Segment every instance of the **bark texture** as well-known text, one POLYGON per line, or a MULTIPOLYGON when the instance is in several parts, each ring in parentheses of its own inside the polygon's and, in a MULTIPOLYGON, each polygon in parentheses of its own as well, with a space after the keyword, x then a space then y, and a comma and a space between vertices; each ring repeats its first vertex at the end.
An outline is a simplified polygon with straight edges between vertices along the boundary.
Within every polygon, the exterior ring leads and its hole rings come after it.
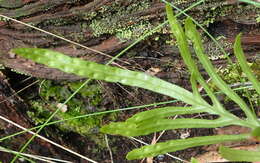
MULTIPOLYGON (((118 52, 132 43, 143 34, 149 31, 161 23, 166 20, 164 5, 165 4, 158 0, 0 0, 0 14, 10 17, 71 40, 98 51, 114 56, 118 52)), ((78 46, 47 34, 10 20, 0 17, 0 63, 7 67, 30 75, 35 77, 58 80, 77 80, 82 78, 55 70, 19 57, 9 53, 12 48, 27 47, 49 48, 71 56, 102 63, 106 63, 110 58, 93 51, 78 46)), ((205 2, 186 12, 200 23, 215 37, 224 36, 222 40, 221 45, 230 53, 232 53, 232 44, 236 35, 240 32, 243 32, 242 40, 244 49, 248 58, 254 59, 260 51, 260 26, 256 20, 260 13, 260 9, 243 3, 239 3, 235 0, 206 0, 205 2)), ((148 72, 166 80, 179 84, 189 82, 188 75, 183 72, 184 66, 181 60, 178 56, 178 48, 168 44, 172 39, 168 27, 164 26, 163 28, 134 47, 128 55, 119 59, 131 63, 131 65, 126 64, 119 61, 117 63, 130 69, 136 69, 148 72), (162 67, 167 64, 173 66, 165 71, 162 67), (128 56, 134 55, 133 59, 128 56), (161 71, 157 71, 158 66, 161 71)), ((27 105, 17 96, 13 96, 14 92, 10 87, 4 75, 0 73, 0 115, 4 116, 13 121, 27 128, 34 126, 26 116, 27 105)), ((49 144, 40 140, 36 139, 29 149, 30 153, 71 160, 75 162, 81 162, 78 159, 61 152, 49 144)), ((221 58, 221 53, 207 36, 203 34, 206 50, 216 65, 223 64, 221 58)), ((12 149, 17 149, 30 137, 29 133, 18 137, 8 145, 0 142, 0 146, 8 146, 12 149)), ((18 131, 18 129, 7 123, 0 121, 0 138, 18 131)), ((173 3, 183 10, 198 0, 174 0, 173 3)), ((95 149, 95 144, 87 142, 84 148, 76 150, 86 155, 88 155, 91 148, 95 149)), ((11 155, 0 152, 0 160, 10 160, 11 155)), ((67 142, 63 142, 62 137, 55 140, 64 145, 75 138, 71 136, 67 142)), ((104 161, 108 156, 107 152, 103 155, 99 153, 99 159, 104 161)), ((119 92, 121 100, 115 99, 119 101, 125 101, 125 97, 119 92)), ((126 152, 129 145, 123 145, 125 149, 120 152, 126 152)), ((179 16, 182 21, 186 16, 179 16)), ((139 95, 137 99, 144 101, 139 95)), ((117 155, 124 157, 122 153, 117 155)), ((76 138, 75 141, 80 142, 76 138)))
MULTIPOLYGON (((69 0, 65 1, 59 0, 47 0, 43 1, 29 0, 2 0, 0 3, 0 14, 11 17, 74 41, 94 49, 113 56, 120 50, 126 47, 140 36, 165 20, 164 4, 157 0, 131 0, 127 1, 123 0, 69 0)), ((98 62, 103 63, 110 59, 95 52, 79 47, 67 42, 44 33, 15 22, 7 20, 2 18, 0 22, 0 45, 1 63, 8 67, 27 74, 37 77, 52 79, 61 79, 74 80, 79 78, 72 75, 65 74, 59 71, 36 64, 8 53, 10 49, 20 47, 27 47, 50 48, 64 53, 68 55, 98 62)), ((258 8, 231 0, 206 0, 206 2, 199 5, 192 9, 188 12, 192 17, 207 27, 214 36, 225 36, 228 43, 232 43, 236 34, 242 31, 244 34, 243 41, 246 50, 259 50, 260 40, 259 24, 256 19, 260 12, 258 8)), ((157 51, 161 53, 176 53, 176 49, 172 50, 172 46, 168 46, 161 41, 157 51)), ((185 9, 197 0, 173 1, 179 8, 185 9)), ((169 35, 168 28, 166 27, 156 33, 161 37, 165 37, 165 34, 169 35)), ((231 50, 231 46, 227 46, 225 50, 231 50)), ((154 40, 148 40, 149 42, 154 40)))

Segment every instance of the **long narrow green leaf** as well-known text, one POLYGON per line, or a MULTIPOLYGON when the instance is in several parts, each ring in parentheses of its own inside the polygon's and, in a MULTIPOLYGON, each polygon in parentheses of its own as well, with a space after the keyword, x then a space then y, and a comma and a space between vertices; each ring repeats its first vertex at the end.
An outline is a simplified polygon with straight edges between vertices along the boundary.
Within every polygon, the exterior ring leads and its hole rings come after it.
POLYGON ((191 56, 191 55, 188 44, 185 34, 181 26, 178 22, 170 5, 168 4, 166 4, 166 9, 167 17, 169 21, 170 26, 172 30, 171 30, 176 38, 177 44, 179 48, 180 52, 181 55, 185 63, 190 71, 191 72, 195 73, 196 76, 198 72, 197 67, 196 65, 195 67, 195 63, 191 56))
POLYGON ((247 3, 253 5, 257 7, 260 7, 260 2, 259 1, 257 2, 250 0, 239 0, 239 1, 247 3))
POLYGON ((193 147, 207 145, 214 144, 231 141, 239 141, 247 139, 249 136, 248 134, 245 134, 241 135, 225 135, 209 136, 199 137, 177 140, 172 140, 161 143, 159 143, 152 145, 144 146, 138 149, 135 149, 127 154, 127 159, 130 160, 139 159, 147 157, 153 157, 157 155, 166 153, 171 152, 173 152, 193 147))
POLYGON ((139 133, 143 135, 147 135, 152 133, 161 131, 166 130, 174 129, 187 128, 214 128, 218 127, 231 125, 233 120, 220 118, 215 120, 198 119, 186 118, 182 118, 178 119, 155 119, 148 121, 146 121, 139 123, 136 124, 137 133, 139 136, 139 133))
POLYGON ((194 49, 200 61, 207 72, 212 79, 213 81, 218 87, 220 89, 229 97, 241 107, 241 108, 245 113, 248 118, 248 122, 249 121, 256 126, 260 125, 255 114, 253 114, 251 110, 250 110, 245 102, 228 86, 221 78, 217 73, 212 64, 209 60, 207 56, 205 55, 200 35, 192 21, 193 20, 187 19, 186 24, 186 35, 193 41, 194 49))
MULTIPOLYGON (((168 3, 166 6, 166 11, 168 19, 170 24, 171 30, 174 35, 176 38, 177 42, 180 52, 181 55, 190 72, 191 72, 193 76, 195 76, 198 81, 204 88, 212 100, 216 107, 214 107, 215 111, 217 109, 221 112, 225 112, 225 110, 219 102, 216 97, 210 89, 209 87, 201 75, 198 69, 198 68, 194 62, 194 61, 189 50, 188 41, 187 43, 187 38, 184 33, 184 32, 181 27, 176 18, 170 5, 168 3)), ((185 25, 187 24, 186 22, 185 25)))
POLYGON ((18 48, 11 51, 16 54, 32 60, 38 63, 44 64, 52 68, 56 68, 62 71, 75 74, 81 76, 99 80, 104 80, 108 82, 118 82, 127 85, 140 87, 146 89, 172 97, 178 99, 192 105, 208 106, 206 102, 202 103, 195 100, 192 93, 178 86, 165 81, 158 78, 153 77, 147 74, 140 72, 132 71, 95 63, 89 61, 85 61, 81 59, 69 57, 61 53, 45 49, 29 48, 18 48))
POLYGON ((135 123, 148 120, 151 119, 159 119, 173 116, 178 115, 190 114, 206 112, 209 111, 212 115, 213 113, 208 108, 202 107, 165 107, 163 108, 158 108, 146 111, 141 112, 136 114, 127 120, 127 122, 135 122, 135 123))
POLYGON ((221 146, 219 150, 220 153, 222 157, 228 160, 233 161, 242 161, 253 162, 260 161, 260 151, 254 151, 240 150, 232 149, 227 147, 221 146))
POLYGON ((126 136, 136 136, 147 135, 156 132, 166 130, 184 128, 215 128, 217 127, 230 125, 232 124, 232 120, 228 120, 220 118, 220 119, 213 120, 197 119, 186 118, 180 119, 162 119, 158 118, 160 119, 150 119, 145 121, 141 121, 141 122, 137 121, 137 123, 131 122, 127 122, 129 121, 123 122, 111 123, 108 125, 104 125, 101 129, 100 131, 109 134, 116 134, 126 136))
POLYGON ((246 75, 248 79, 252 82, 253 87, 254 87, 258 94, 260 94, 260 83, 252 72, 253 72, 248 65, 246 61, 246 59, 241 46, 241 34, 239 34, 236 38, 234 46, 234 53, 236 57, 238 60, 238 62, 241 68, 246 75))

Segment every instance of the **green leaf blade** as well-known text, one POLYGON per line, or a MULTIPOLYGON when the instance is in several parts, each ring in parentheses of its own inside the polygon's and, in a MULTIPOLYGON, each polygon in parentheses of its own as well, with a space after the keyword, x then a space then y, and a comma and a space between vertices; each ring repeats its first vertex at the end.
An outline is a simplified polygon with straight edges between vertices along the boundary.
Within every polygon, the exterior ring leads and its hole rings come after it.
POLYGON ((105 125, 101 128, 101 132, 103 132, 107 134, 119 135, 128 136, 138 136, 147 135, 152 133, 161 131, 166 130, 185 128, 214 128, 223 126, 227 126, 232 124, 232 120, 218 119, 214 120, 196 119, 187 118, 179 119, 159 119, 154 118, 156 119, 151 119, 139 122, 129 121, 124 122, 112 123, 105 125))
MULTIPOLYGON (((212 80, 217 87, 223 92, 231 99, 239 105, 240 107, 245 113, 247 117, 251 124, 254 124, 255 127, 259 125, 259 122, 256 116, 250 109, 244 101, 227 85, 217 73, 214 67, 207 56, 206 54, 205 56, 204 50, 199 32, 196 29, 196 27, 190 19, 187 19, 185 26, 186 28, 186 35, 192 40, 194 48, 195 51, 197 56, 202 64, 206 71, 212 79, 212 80)), ((227 113, 228 112, 224 113, 227 114, 227 113)))
POLYGON ((241 68, 246 75, 248 79, 252 82, 253 86, 259 95, 260 93, 260 83, 252 72, 253 72, 248 65, 246 61, 246 59, 241 46, 241 34, 239 34, 236 38, 234 46, 234 53, 236 57, 238 60, 238 62, 241 68))
MULTIPOLYGON (((180 119, 155 119, 148 121, 146 121, 139 123, 136 124, 137 134, 143 135, 147 135, 152 133, 167 130, 177 129, 184 128, 213 128, 231 125, 232 124, 232 120, 218 119, 214 120, 198 119, 186 118, 182 118, 180 119)), ((136 135, 134 136, 138 136, 140 135, 136 135)))
POLYGON ((203 107, 165 107, 161 108, 158 108, 146 111, 141 112, 136 114, 127 120, 127 122, 133 122, 135 123, 148 120, 151 119, 159 119, 173 116, 178 115, 190 114, 206 112, 210 112, 213 114, 210 109, 203 107))
POLYGON ((18 48, 11 51, 19 55, 32 60, 38 63, 44 64, 52 68, 55 68, 68 73, 72 73, 81 76, 99 80, 104 80, 108 82, 118 82, 126 85, 139 87, 172 97, 185 102, 192 105, 207 105, 207 103, 202 104, 200 100, 199 102, 194 99, 192 93, 178 86, 160 79, 156 78, 144 73, 121 69, 120 68, 103 65, 88 61, 86 61, 76 58, 72 58, 61 53, 45 49, 29 48, 18 48))
POLYGON ((149 157, 153 157, 160 154, 164 154, 169 152, 173 152, 193 147, 207 145, 214 144, 231 141, 239 141, 247 139, 249 136, 248 134, 245 134, 241 135, 227 135, 207 136, 199 137, 177 140, 172 140, 161 143, 159 143, 152 145, 144 146, 138 149, 135 149, 127 154, 127 159, 130 160, 139 159, 149 157))
POLYGON ((260 151, 254 151, 240 150, 232 149, 227 147, 221 146, 219 150, 220 153, 222 157, 228 160, 233 161, 240 161, 255 162, 260 161, 260 151))

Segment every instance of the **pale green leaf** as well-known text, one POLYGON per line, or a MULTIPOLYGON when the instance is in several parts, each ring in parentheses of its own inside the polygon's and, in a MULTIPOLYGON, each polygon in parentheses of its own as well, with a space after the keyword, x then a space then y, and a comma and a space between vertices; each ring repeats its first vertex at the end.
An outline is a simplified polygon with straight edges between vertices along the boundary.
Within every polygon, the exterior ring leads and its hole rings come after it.
POLYGON ((260 127, 256 127, 258 128, 254 128, 251 133, 251 136, 258 140, 259 142, 260 140, 260 127))
POLYGON ((250 68, 247 62, 246 63, 246 59, 241 46, 241 34, 237 35, 234 46, 234 53, 236 57, 238 60, 238 62, 241 68, 246 75, 248 79, 252 82, 253 86, 259 95, 260 93, 260 83, 257 79, 255 75, 254 75, 252 70, 250 68))
POLYGON ((126 85, 140 87, 146 89, 172 97, 185 102, 192 105, 198 105, 203 106, 208 104, 205 102, 195 101, 192 93, 178 86, 165 81, 155 77, 153 77, 145 73, 127 70, 122 69, 115 67, 99 64, 93 62, 87 61, 77 58, 73 58, 58 52, 53 51, 45 49, 29 48, 18 48, 11 51, 16 54, 32 60, 38 63, 44 64, 52 68, 56 68, 62 71, 75 74, 81 76, 99 80, 104 80, 108 82, 118 82, 126 85))
POLYGON ((212 80, 216 86, 217 85, 219 89, 223 92, 230 98, 239 105, 242 110, 244 111, 248 118, 248 122, 249 121, 256 126, 260 125, 259 124, 255 114, 253 114, 251 110, 250 110, 245 102, 228 86, 221 78, 217 73, 215 69, 205 53, 204 54, 204 49, 202 44, 202 40, 199 33, 196 29, 196 28, 191 19, 187 19, 185 24, 186 30, 186 34, 193 42, 194 49, 200 61, 207 72, 212 79, 212 80))
POLYGON ((247 0, 239 0, 239 1, 247 3, 253 5, 257 7, 260 7, 260 2, 259 1, 247 0))
POLYGON ((182 57, 189 70, 197 75, 198 72, 197 67, 195 64, 194 60, 192 59, 188 44, 185 34, 181 26, 174 15, 174 13, 170 5, 168 4, 166 4, 166 8, 167 18, 168 18, 172 33, 173 33, 176 39, 179 50, 182 57))
POLYGON ((198 163, 200 162, 196 159, 192 157, 191 159, 191 163, 198 163))
POLYGON ((242 150, 232 149, 227 147, 221 146, 219 150, 220 153, 222 157, 228 160, 233 161, 240 161, 255 162, 260 161, 260 151, 252 151, 242 150))
POLYGON ((180 118, 176 119, 155 119, 148 121, 144 121, 140 123, 136 123, 136 128, 138 132, 136 133, 139 133, 143 135, 147 135, 148 134, 165 130, 175 129, 184 128, 214 128, 223 126, 227 126, 232 124, 232 120, 223 119, 221 118, 214 120, 199 119, 185 118, 180 118))
POLYGON ((186 149, 189 148, 199 146, 214 144, 231 141, 239 141, 247 139, 249 136, 248 134, 244 134, 242 135, 226 135, 208 136, 198 137, 185 139, 173 140, 167 141, 162 143, 158 143, 153 145, 144 146, 138 149, 135 149, 127 154, 127 159, 131 160, 144 158, 148 157, 152 157, 156 156, 160 154, 164 154, 169 152, 173 152, 186 149))
MULTIPOLYGON (((173 14, 173 11, 171 7, 167 3, 166 7, 166 11, 169 22, 171 29, 172 32, 176 38, 180 53, 184 61, 192 75, 194 76, 203 87, 206 91, 212 100, 215 105, 219 107, 214 107, 215 111, 217 109, 222 112, 224 112, 224 108, 220 105, 217 99, 201 75, 198 69, 198 68, 194 62, 194 61, 189 50, 188 41, 187 43, 187 38, 184 33, 179 23, 173 14)), ((195 94, 196 100, 198 97, 198 101, 200 99, 198 95, 195 94)), ((195 89, 193 85, 193 92, 195 91, 195 89)), ((190 84, 194 85, 194 82, 193 82, 190 84)), ((184 24, 187 26, 187 23, 184 24)))
MULTIPOLYGON (((148 120, 151 119, 159 119, 173 116, 177 115, 192 114, 196 113, 200 113, 208 111, 212 111, 207 108, 201 107, 165 107, 163 108, 158 108, 146 111, 141 112, 136 114, 127 120, 127 122, 135 122, 135 123, 148 120)), ((213 113, 211 112, 211 114, 215 114, 213 113)))
POLYGON ((102 127, 100 131, 109 134, 116 134, 126 136, 136 136, 147 135, 152 133, 161 131, 166 130, 184 128, 214 128, 218 127, 225 126, 232 124, 232 120, 228 120, 220 118, 215 120, 197 119, 186 118, 180 119, 163 119, 157 118, 159 119, 153 118, 155 119, 150 119, 143 121, 137 121, 137 123, 134 123, 134 121, 128 122, 130 121, 123 122, 111 123, 102 127))

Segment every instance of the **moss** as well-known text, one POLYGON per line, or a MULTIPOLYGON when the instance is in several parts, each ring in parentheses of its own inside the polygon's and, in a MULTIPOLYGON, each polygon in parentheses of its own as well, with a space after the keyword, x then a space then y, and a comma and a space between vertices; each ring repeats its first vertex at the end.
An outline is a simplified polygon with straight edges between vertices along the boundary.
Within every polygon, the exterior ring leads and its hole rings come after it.
MULTIPOLYGON (((65 101, 83 82, 70 82, 56 83, 56 82, 48 80, 41 85, 40 93, 41 99, 30 101, 31 106, 31 110, 27 112, 28 116, 33 120, 35 124, 42 124, 57 108, 57 104, 65 101)), ((68 110, 65 112, 58 112, 53 120, 57 120, 73 118, 79 116, 90 114, 96 111, 101 111, 104 109, 101 107, 102 97, 102 90, 99 84, 92 82, 78 92, 78 94, 67 103, 68 110)), ((104 118, 109 119, 115 119, 116 114, 91 116, 72 120, 71 120, 56 124, 57 127, 63 132, 70 132, 72 131, 84 136, 86 136, 90 139, 94 141, 101 146, 105 148, 105 144, 103 141, 102 136, 99 132, 99 128, 104 118)))
MULTIPOLYGON (((245 83, 249 81, 248 80, 246 76, 240 68, 238 63, 227 66, 227 67, 220 70, 219 73, 223 80, 227 82, 227 83, 231 85, 236 84, 241 84, 240 86, 242 87, 244 82, 245 83)), ((237 92, 240 96, 250 101, 256 106, 260 106, 260 95, 253 89, 244 89, 242 90, 237 91, 237 92)), ((260 76, 259 69, 260 64, 256 63, 249 63, 250 66, 253 72, 256 76, 258 80, 260 80, 260 76)), ((228 101, 229 101, 229 99, 225 99, 228 101)))
POLYGON ((10 8, 16 8, 22 6, 24 2, 21 0, 0 0, 0 5, 1 7, 10 8))

